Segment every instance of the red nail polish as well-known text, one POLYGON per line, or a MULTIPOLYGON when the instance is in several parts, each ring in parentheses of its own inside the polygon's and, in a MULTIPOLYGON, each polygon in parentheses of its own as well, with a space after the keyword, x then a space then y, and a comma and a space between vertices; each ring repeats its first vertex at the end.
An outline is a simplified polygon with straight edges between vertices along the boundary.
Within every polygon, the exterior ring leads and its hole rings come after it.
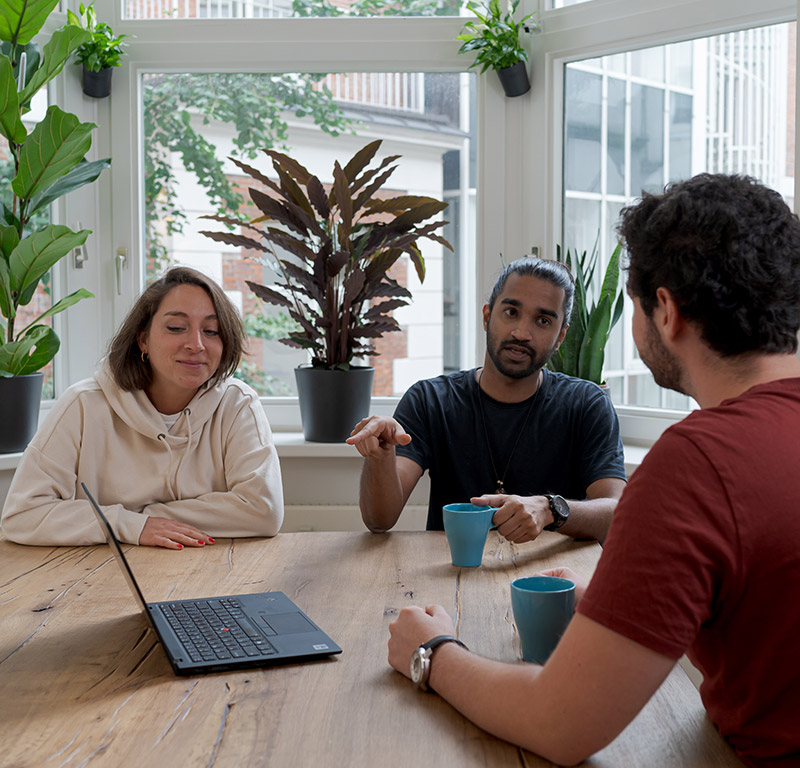
POLYGON ((181 544, 179 544, 177 545, 178 549, 182 549, 183 547, 183 545, 181 544))
POLYGON ((205 542, 201 540, 198 540, 198 544, 201 545, 201 546, 205 544, 205 542))
POLYGON ((209 543, 215 543, 215 539, 211 537, 208 538, 209 543))

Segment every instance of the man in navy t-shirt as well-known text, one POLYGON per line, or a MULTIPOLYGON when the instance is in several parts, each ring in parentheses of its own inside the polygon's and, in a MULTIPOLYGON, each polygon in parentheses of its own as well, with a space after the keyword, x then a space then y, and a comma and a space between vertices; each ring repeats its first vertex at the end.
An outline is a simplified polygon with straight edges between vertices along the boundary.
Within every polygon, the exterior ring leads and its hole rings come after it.
POLYGON ((603 541, 625 482, 624 460, 617 416, 607 394, 598 385, 543 369, 566 335, 575 286, 567 269, 557 262, 527 257, 514 261, 502 272, 483 311, 487 348, 483 367, 418 382, 402 398, 392 418, 373 416, 359 422, 348 439, 366 459, 362 473, 360 503, 364 523, 374 532, 389 530, 396 522, 414 487, 427 469, 431 483, 427 529, 442 530, 442 505, 467 501, 499 507, 493 518, 502 536, 515 543, 533 540, 545 529, 603 541))

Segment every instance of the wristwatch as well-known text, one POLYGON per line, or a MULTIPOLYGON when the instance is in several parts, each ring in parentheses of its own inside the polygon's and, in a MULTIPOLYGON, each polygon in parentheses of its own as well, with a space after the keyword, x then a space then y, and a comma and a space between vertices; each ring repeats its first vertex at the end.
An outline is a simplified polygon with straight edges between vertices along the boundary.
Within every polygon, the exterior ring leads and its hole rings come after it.
POLYGON ((423 644, 412 653, 410 665, 410 676, 412 681, 419 688, 424 691, 431 690, 427 683, 430 676, 431 666, 431 660, 434 650, 439 646, 445 643, 454 642, 468 650, 467 646, 460 640, 452 636, 442 635, 434 638, 423 644))
POLYGON ((550 509, 553 515, 554 522, 544 527, 544 531, 556 531, 562 527, 569 519, 570 509, 568 502, 560 495, 549 494, 545 494, 545 498, 547 498, 549 503, 550 509))

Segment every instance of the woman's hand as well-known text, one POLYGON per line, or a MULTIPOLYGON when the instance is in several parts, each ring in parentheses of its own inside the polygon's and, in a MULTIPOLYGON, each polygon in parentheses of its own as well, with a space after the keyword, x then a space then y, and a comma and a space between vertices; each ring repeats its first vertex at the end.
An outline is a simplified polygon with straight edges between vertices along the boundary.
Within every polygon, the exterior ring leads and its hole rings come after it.
POLYGON ((148 546, 155 546, 174 549, 181 549, 186 546, 199 547, 215 543, 214 539, 207 534, 194 527, 178 521, 162 518, 148 516, 139 538, 139 545, 148 546))

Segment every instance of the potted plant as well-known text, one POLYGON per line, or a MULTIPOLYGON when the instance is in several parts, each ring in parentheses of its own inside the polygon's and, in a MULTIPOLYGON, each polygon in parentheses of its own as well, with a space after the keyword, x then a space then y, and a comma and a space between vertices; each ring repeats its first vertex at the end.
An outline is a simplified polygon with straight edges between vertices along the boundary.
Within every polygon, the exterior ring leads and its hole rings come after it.
POLYGON ((457 39, 463 41, 458 53, 476 52, 475 60, 469 67, 480 66, 483 74, 490 68, 496 71, 507 96, 512 97, 521 95, 531 90, 526 65, 528 58, 527 52, 520 42, 520 34, 526 23, 535 13, 530 13, 518 20, 513 17, 521 0, 514 0, 504 14, 499 0, 491 0, 480 4, 468 1, 467 8, 475 15, 476 19, 467 21, 457 39))
POLYGON ((82 2, 79 7, 80 16, 69 10, 67 12, 68 24, 88 32, 92 36, 76 50, 75 56, 78 64, 83 66, 82 75, 83 93, 94 98, 106 98, 110 93, 113 68, 121 65, 121 57, 124 53, 122 41, 130 35, 115 35, 107 23, 97 21, 96 13, 92 2, 86 7, 82 2))
POLYGON ((393 165, 399 156, 389 156, 370 168, 382 141, 375 141, 362 148, 343 166, 335 160, 329 188, 293 158, 274 150, 264 150, 271 159, 276 180, 231 157, 232 161, 267 191, 251 186, 249 196, 263 215, 248 223, 221 215, 204 217, 235 227, 242 227, 243 232, 202 232, 213 240, 265 253, 279 275, 273 287, 246 281, 253 292, 265 301, 282 307, 299 326, 279 341, 289 346, 307 350, 312 364, 295 369, 305 438, 310 441, 337 442, 345 439, 356 422, 368 413, 374 369, 355 365, 354 359, 376 355, 371 341, 400 327, 389 312, 409 303, 411 293, 387 273, 404 253, 409 257, 421 282, 425 276, 425 263, 417 242, 425 237, 453 250, 451 245, 436 232, 448 222, 431 219, 447 208, 447 203, 431 198, 411 195, 383 198, 377 195, 397 166, 393 165))
POLYGON ((88 39, 88 32, 69 26, 56 30, 41 51, 33 40, 58 2, 53 0, 34 6, 24 0, 6 0, 0 22, 0 131, 8 145, 8 159, 0 192, 2 202, 0 226, 0 422, 0 453, 23 450, 37 426, 42 384, 41 369, 53 359, 61 343, 56 333, 41 321, 94 294, 82 288, 61 299, 36 317, 22 321, 18 310, 30 304, 42 279, 58 261, 87 240, 88 230, 73 232, 69 227, 47 223, 49 205, 69 192, 95 180, 110 160, 87 162, 84 158, 91 145, 92 123, 80 123, 77 117, 52 104, 41 121, 29 131, 21 117, 28 112, 32 98, 59 74, 73 51, 88 39))
POLYGON ((558 371, 604 385, 603 371, 605 350, 611 331, 619 320, 623 310, 624 296, 620 282, 620 263, 622 244, 618 243, 610 257, 599 294, 595 297, 593 288, 595 271, 599 262, 599 251, 597 241, 591 254, 572 255, 569 248, 563 258, 561 248, 557 248, 557 261, 565 264, 573 273, 575 284, 574 304, 569 329, 558 351, 551 358, 547 366, 552 370, 558 371))

